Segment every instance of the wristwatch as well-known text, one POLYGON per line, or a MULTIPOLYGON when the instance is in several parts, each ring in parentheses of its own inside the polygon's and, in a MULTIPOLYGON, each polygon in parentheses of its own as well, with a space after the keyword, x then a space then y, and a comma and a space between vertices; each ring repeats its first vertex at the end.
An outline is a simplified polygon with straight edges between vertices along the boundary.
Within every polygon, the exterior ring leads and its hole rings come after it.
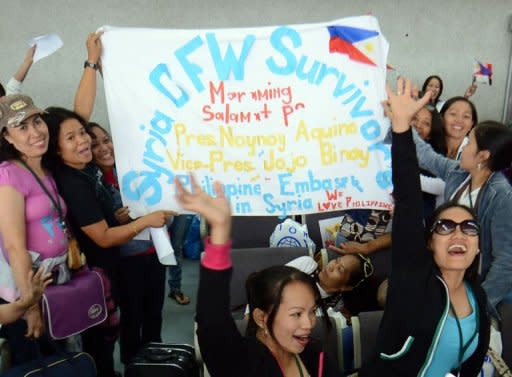
POLYGON ((94 69, 94 70, 98 70, 99 67, 97 63, 92 63, 86 60, 84 63, 84 69, 88 67, 94 69))

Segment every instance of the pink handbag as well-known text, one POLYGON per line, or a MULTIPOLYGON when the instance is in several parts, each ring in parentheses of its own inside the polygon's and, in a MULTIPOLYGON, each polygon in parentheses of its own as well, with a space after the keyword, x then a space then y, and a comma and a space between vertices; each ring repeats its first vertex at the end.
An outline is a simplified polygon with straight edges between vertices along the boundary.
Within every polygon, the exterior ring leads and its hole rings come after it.
POLYGON ((105 299, 104 288, 101 277, 97 272, 89 270, 86 268, 72 274, 71 278, 67 283, 59 285, 51 285, 47 287, 42 299, 42 311, 49 334, 54 339, 63 339, 80 333, 89 328, 98 325, 107 319, 107 311, 105 299))

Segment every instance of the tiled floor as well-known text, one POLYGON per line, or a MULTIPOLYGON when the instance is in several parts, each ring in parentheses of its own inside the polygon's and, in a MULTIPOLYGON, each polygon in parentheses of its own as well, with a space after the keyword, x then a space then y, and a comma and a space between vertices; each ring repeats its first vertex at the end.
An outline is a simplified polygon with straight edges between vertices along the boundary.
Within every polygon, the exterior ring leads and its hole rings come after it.
MULTIPOLYGON (((193 344, 193 328, 199 272, 199 261, 195 261, 184 259, 182 262, 183 269, 182 276, 182 291, 191 298, 191 303, 183 306, 178 304, 173 300, 166 297, 163 312, 163 316, 162 341, 168 343, 184 343, 193 344)), ((116 346, 115 359, 115 366, 118 371, 123 371, 124 367, 119 360, 119 350, 116 346)), ((166 286, 166 295, 168 290, 166 286)))

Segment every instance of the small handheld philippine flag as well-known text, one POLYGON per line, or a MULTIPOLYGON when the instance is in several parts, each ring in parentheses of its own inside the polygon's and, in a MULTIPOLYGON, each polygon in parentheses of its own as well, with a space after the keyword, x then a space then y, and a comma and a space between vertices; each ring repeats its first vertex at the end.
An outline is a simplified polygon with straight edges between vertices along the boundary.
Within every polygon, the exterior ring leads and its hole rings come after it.
POLYGON ((476 60, 473 72, 473 83, 481 83, 485 84, 492 85, 493 67, 494 66, 490 63, 483 63, 479 61, 476 60))

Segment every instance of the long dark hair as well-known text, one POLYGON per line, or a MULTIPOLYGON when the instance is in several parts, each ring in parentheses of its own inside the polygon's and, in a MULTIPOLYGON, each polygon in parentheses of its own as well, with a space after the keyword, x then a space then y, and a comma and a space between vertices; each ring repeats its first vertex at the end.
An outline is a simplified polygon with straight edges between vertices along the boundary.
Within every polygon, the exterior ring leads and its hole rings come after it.
POLYGON ((48 150, 43 161, 45 162, 45 166, 51 170, 57 169, 62 163, 61 157, 58 155, 59 147, 58 143, 60 130, 62 123, 70 119, 75 119, 87 129, 87 123, 80 115, 73 111, 60 107, 48 107, 42 117, 48 126, 49 134, 49 141, 48 150))
POLYGON ((96 135, 94 133, 90 132, 92 128, 98 128, 104 132, 104 133, 110 137, 111 137, 110 133, 103 127, 99 124, 95 122, 89 122, 87 125, 87 129, 93 139, 96 139, 96 135))
POLYGON ((6 132, 8 132, 6 127, 1 131, 0 138, 0 162, 12 160, 19 160, 22 156, 20 151, 16 149, 13 145, 6 140, 5 137, 6 132))
POLYGON ((487 163, 487 167, 493 172, 505 169, 511 166, 512 160, 512 130, 500 122, 492 121, 484 121, 477 125, 474 130, 474 134, 478 150, 488 150, 490 153, 487 163))
MULTIPOLYGON (((473 220, 477 220, 477 216, 474 210, 464 205, 458 203, 454 201, 448 201, 436 208, 427 222, 425 230, 425 237, 428 245, 429 244, 433 234, 432 229, 434 223, 442 217, 443 212, 449 209, 454 208, 460 208, 464 210, 471 216, 473 220)), ((464 279, 471 283, 476 283, 479 279, 478 274, 479 262, 480 258, 476 255, 473 261, 470 265, 466 270, 464 275, 464 279)))
POLYGON ((437 153, 442 153, 443 145, 446 150, 446 144, 444 136, 442 120, 440 114, 437 110, 435 106, 429 105, 425 107, 431 114, 431 129, 429 137, 427 141, 437 153))
POLYGON ((273 266, 257 272, 253 273, 247 278, 246 285, 246 291, 251 315, 250 316, 247 328, 247 335, 255 336, 258 327, 252 315, 253 310, 257 308, 268 314, 267 325, 270 336, 276 341, 273 330, 274 320, 281 303, 283 290, 289 283, 299 282, 310 288, 314 296, 315 302, 318 307, 322 312, 323 316, 320 320, 325 321, 326 329, 330 329, 330 323, 327 319, 326 310, 315 282, 314 278, 295 268, 287 266, 273 266))
POLYGON ((441 78, 437 75, 432 75, 428 77, 427 77, 424 82, 422 88, 422 93, 425 93, 428 85, 429 83, 432 79, 436 79, 439 81, 440 85, 439 93, 436 99, 432 102, 434 105, 439 101, 443 91, 443 82, 441 78))

